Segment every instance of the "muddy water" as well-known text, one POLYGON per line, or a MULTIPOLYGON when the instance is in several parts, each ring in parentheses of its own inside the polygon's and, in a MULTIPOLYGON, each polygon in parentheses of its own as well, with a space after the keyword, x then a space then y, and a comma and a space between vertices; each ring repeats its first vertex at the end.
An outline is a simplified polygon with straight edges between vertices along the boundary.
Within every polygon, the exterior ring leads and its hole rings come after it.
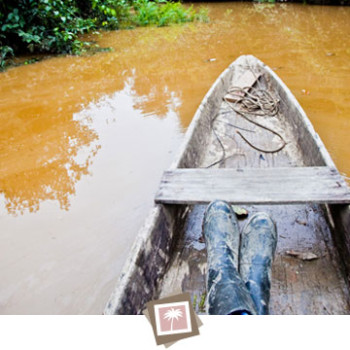
POLYGON ((350 8, 291 5, 255 5, 248 3, 209 3, 211 23, 104 33, 93 38, 103 46, 113 47, 113 51, 88 57, 60 57, 12 69, 0 75, 0 248, 0 313, 100 313, 112 289, 137 232, 152 205, 152 198, 163 170, 169 166, 197 107, 206 92, 219 74, 240 54, 253 54, 274 68, 291 89, 303 106, 341 171, 350 176, 350 113, 350 8))

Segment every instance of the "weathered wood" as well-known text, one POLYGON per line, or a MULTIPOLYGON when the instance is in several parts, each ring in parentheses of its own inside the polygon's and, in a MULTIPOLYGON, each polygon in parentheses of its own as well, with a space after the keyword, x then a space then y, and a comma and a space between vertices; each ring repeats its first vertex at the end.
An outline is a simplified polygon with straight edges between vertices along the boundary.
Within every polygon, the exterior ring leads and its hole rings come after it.
MULTIPOLYGON (((256 82, 260 76, 262 74, 256 74, 252 71, 250 70, 246 70, 242 75, 238 77, 234 76, 232 80, 232 85, 229 89, 234 88, 246 89, 246 91, 249 91, 249 87, 250 89, 256 82)), ((225 99, 230 102, 234 102, 232 103, 238 102, 245 96, 245 92, 241 91, 235 91, 233 92, 229 92, 229 93, 225 95, 225 99)))
POLYGON ((275 204, 324 203, 350 203, 350 192, 345 182, 336 169, 327 167, 285 167, 283 168, 255 168, 233 169, 178 169, 165 172, 155 199, 156 203, 177 204, 199 204, 208 203, 216 199, 226 200, 231 203, 246 204, 275 204))

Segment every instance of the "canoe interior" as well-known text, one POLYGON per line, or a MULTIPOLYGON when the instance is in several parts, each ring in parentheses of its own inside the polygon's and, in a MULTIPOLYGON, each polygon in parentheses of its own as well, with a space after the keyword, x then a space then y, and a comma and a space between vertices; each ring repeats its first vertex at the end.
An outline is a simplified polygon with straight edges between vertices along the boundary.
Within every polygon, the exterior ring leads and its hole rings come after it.
MULTIPOLYGON (((227 168, 329 166, 335 167, 330 157, 298 103, 290 92, 274 73, 253 56, 240 56, 219 78, 203 100, 186 135, 186 140, 172 168, 200 168, 209 166, 221 158, 223 150, 212 129, 216 130, 225 149, 226 160, 214 166, 227 168), (269 132, 250 123, 235 113, 223 99, 230 86, 235 85, 247 68, 260 75, 257 87, 268 89, 280 102, 280 113, 275 117, 254 117, 256 121, 282 134, 288 145, 278 153, 262 153, 249 146, 236 132, 238 126, 247 139, 256 146, 267 150, 277 148, 280 140, 269 132), (211 126, 213 116, 217 116, 215 123, 211 126)), ((245 206, 251 216, 256 211, 264 211, 270 214, 277 224, 278 236, 277 250, 273 266, 270 310, 271 314, 350 314, 349 299, 349 236, 350 218, 348 205, 317 205, 311 203, 300 205, 245 206), (306 261, 290 256, 286 252, 291 250, 302 252, 311 251, 317 255, 318 259, 306 261)), ((187 206, 183 205, 156 205, 139 234, 116 289, 104 312, 110 314, 140 314, 148 301, 182 291, 190 293, 197 313, 205 313, 206 281, 206 249, 201 237, 202 219, 206 205, 187 206)), ((241 220, 239 225, 244 226, 246 220, 241 220)))

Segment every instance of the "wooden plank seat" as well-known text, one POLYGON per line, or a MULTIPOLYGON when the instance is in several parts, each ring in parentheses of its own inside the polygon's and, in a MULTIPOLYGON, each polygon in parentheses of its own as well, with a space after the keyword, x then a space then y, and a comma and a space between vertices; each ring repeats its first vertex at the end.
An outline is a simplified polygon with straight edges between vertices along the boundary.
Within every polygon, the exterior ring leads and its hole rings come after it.
POLYGON ((345 181, 335 168, 322 166, 320 167, 288 167, 278 168, 206 169, 200 168, 190 169, 186 168, 172 170, 164 172, 159 189, 155 197, 155 203, 176 204, 205 204, 217 199, 225 200, 233 204, 289 204, 312 203, 350 203, 350 191, 345 181))

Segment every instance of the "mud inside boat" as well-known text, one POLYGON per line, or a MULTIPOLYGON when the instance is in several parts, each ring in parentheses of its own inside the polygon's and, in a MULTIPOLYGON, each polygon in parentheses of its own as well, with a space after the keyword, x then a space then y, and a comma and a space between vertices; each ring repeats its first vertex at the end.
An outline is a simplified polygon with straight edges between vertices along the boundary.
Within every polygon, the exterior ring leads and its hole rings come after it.
MULTIPOLYGON (((224 146, 226 156, 225 160, 213 166, 221 168, 249 168, 325 166, 335 167, 329 155, 297 101, 277 76, 253 56, 241 56, 219 78, 210 90, 201 104, 187 133, 186 139, 172 168, 206 168, 221 158, 224 146), (267 150, 278 147, 280 140, 276 135, 249 122, 233 111, 223 98, 231 86, 237 82, 247 69, 261 75, 255 85, 268 91, 279 100, 279 113, 273 117, 254 117, 256 121, 280 133, 288 143, 281 151, 274 153, 262 153, 253 148, 236 133, 237 128, 253 144, 267 150), (215 124, 211 122, 215 115, 215 124), (221 138, 219 143, 216 134, 221 138)), ((278 241, 275 259, 273 264, 270 309, 270 314, 346 314, 350 313, 348 279, 348 235, 349 209, 347 205, 322 205, 310 203, 298 205, 260 205, 244 206, 250 216, 257 211, 266 211, 277 224, 278 241), (305 253, 312 252, 316 257, 310 261, 289 255, 290 251, 305 253)), ((119 283, 106 308, 105 313, 132 314, 141 313, 147 301, 183 291, 190 293, 196 313, 205 313, 206 284, 206 247, 202 237, 202 219, 206 205, 167 205, 157 204, 139 235, 124 269, 119 283)), ((242 227, 246 219, 239 222, 242 227)))

